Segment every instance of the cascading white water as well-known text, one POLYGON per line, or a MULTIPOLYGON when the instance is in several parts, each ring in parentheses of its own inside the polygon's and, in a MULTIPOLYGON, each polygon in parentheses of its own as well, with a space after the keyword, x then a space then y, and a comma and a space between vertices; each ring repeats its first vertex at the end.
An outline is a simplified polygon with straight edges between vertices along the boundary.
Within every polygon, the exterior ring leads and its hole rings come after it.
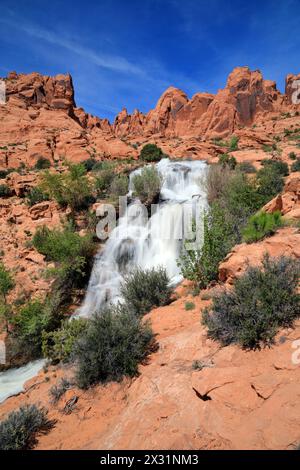
POLYGON ((24 390, 24 384, 33 377, 42 369, 45 362, 44 360, 38 360, 29 363, 24 366, 17 368, 10 369, 6 371, 0 373, 0 403, 7 399, 8 397, 13 396, 18 394, 24 390))
MULTIPOLYGON (((206 174, 207 166, 205 162, 197 161, 189 161, 173 162, 168 159, 163 159, 156 166, 163 180, 160 196, 160 201, 156 211, 147 222, 145 211, 140 210, 139 201, 135 200, 128 206, 124 216, 120 218, 116 227, 112 232, 103 249, 96 257, 85 299, 81 308, 76 312, 76 316, 88 317, 110 302, 116 303, 120 298, 120 287, 125 275, 129 273, 135 267, 146 269, 161 266, 165 268, 173 286, 182 279, 177 263, 181 248, 185 225, 192 220, 184 216, 183 208, 192 208, 196 203, 204 208, 206 204, 206 194, 203 183, 206 174)), ((129 195, 133 194, 133 177, 143 169, 137 169, 130 175, 129 190, 129 195)))
MULTIPOLYGON (((167 159, 163 159, 156 166, 163 179, 158 209, 147 222, 145 214, 138 210, 139 206, 136 200, 128 206, 124 216, 119 219, 117 227, 113 230, 102 251, 96 256, 86 296, 82 306, 74 316, 89 317, 108 302, 117 302, 120 298, 120 286, 124 276, 137 266, 144 269, 161 266, 165 267, 172 284, 178 283, 181 279, 180 271, 177 265, 177 260, 181 251, 183 230, 186 222, 182 209, 185 203, 190 203, 190 207, 196 204, 203 208, 207 205, 205 188, 202 182, 205 178, 207 167, 206 162, 194 161, 173 162, 167 159)), ((0 403, 9 397, 20 393, 23 389, 24 383, 36 375, 42 368, 45 360, 31 362, 19 369, 11 369, 0 373, 0 403)), ((129 194, 131 194, 133 189, 132 180, 134 175, 142 170, 138 169, 130 175, 129 194)))

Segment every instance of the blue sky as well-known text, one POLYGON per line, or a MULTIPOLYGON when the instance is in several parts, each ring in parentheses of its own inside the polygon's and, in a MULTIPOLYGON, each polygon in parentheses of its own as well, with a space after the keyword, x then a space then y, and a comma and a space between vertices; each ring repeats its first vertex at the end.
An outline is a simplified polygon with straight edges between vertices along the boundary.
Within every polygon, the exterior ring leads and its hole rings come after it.
POLYGON ((48 75, 70 72, 74 81, 77 105, 83 107, 90 113, 113 120, 116 113, 125 106, 131 113, 136 107, 145 112, 154 107, 161 93, 170 85, 183 89, 190 97, 197 91, 215 92, 224 86, 228 75, 235 66, 247 65, 254 69, 260 69, 266 78, 275 80, 283 91, 285 74, 300 72, 300 0, 266 0, 262 1, 218 0, 85 0, 52 0, 48 2, 33 0, 0 0, 0 76, 5 76, 10 69, 25 73, 35 71, 48 75))

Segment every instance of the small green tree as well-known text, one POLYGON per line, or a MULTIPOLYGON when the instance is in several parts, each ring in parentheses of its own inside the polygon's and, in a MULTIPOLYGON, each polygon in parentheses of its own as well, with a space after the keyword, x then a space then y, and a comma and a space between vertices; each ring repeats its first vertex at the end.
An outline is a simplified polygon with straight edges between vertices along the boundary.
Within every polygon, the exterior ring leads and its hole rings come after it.
POLYGON ((12 275, 9 270, 7 270, 3 264, 4 263, 0 263, 0 316, 4 319, 7 331, 8 331, 9 325, 12 315, 12 310, 10 305, 8 305, 7 296, 13 288, 15 284, 12 275))
POLYGON ((143 160, 147 162, 156 162, 162 159, 164 155, 162 151, 157 145, 153 144, 146 144, 142 149, 140 155, 141 160, 143 160))
POLYGON ((283 225, 282 217, 280 211, 276 211, 270 214, 262 211, 257 214, 253 215, 249 220, 246 227, 243 231, 243 240, 247 243, 252 243, 262 239, 275 233, 276 230, 283 225))
POLYGON ((47 169, 51 167, 51 163, 50 160, 44 157, 40 157, 37 161, 35 165, 35 169, 38 170, 42 170, 47 169))

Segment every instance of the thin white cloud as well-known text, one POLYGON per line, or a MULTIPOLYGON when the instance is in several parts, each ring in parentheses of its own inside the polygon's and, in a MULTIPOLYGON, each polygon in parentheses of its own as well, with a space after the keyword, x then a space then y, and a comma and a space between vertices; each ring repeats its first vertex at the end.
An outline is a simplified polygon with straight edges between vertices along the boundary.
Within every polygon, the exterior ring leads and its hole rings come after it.
POLYGON ((46 30, 35 26, 31 24, 18 23, 13 21, 2 18, 0 18, 0 22, 4 23, 9 26, 13 27, 35 38, 43 40, 49 43, 66 49, 76 54, 98 66, 118 72, 120 72, 142 76, 146 73, 140 68, 123 57, 115 55, 102 54, 91 49, 83 46, 57 33, 46 30))

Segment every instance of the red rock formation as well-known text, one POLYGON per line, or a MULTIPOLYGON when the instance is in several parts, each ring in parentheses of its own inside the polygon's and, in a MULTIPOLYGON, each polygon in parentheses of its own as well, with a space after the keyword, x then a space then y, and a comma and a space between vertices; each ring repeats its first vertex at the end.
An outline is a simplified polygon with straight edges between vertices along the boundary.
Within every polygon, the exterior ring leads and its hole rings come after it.
POLYGON ((25 74, 18 74, 11 72, 6 79, 7 103, 0 106, 0 119, 2 123, 0 130, 0 169, 16 168, 22 164, 32 168, 39 157, 46 157, 52 162, 65 159, 76 162, 89 158, 91 151, 99 158, 125 158, 136 155, 136 151, 114 136, 109 120, 88 115, 82 108, 76 108, 72 79, 70 75, 58 75, 54 77, 45 77, 37 73, 25 74))

